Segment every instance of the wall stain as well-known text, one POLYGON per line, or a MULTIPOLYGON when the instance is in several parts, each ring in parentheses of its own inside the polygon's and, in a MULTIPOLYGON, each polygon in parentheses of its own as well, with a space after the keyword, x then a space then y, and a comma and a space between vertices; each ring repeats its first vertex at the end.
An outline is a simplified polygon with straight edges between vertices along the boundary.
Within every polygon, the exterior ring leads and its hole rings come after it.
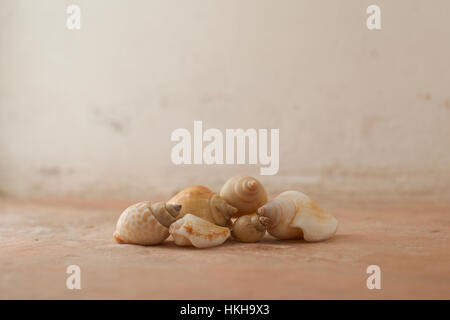
POLYGON ((367 137, 371 134, 374 128, 377 124, 379 122, 382 120, 380 117, 374 116, 370 116, 363 119, 361 127, 361 132, 362 136, 367 137))
POLYGON ((420 100, 429 101, 431 101, 432 97, 431 93, 427 93, 427 92, 425 93, 418 93, 417 96, 420 100))
POLYGON ((113 119, 105 119, 106 123, 115 131, 119 133, 123 132, 124 128, 124 126, 120 121, 113 119))
POLYGON ((110 114, 112 112, 104 112, 97 109, 94 112, 95 116, 99 119, 111 129, 115 132, 119 134, 123 134, 126 129, 128 125, 128 120, 122 118, 118 116, 114 116, 110 114))
POLYGON ((450 98, 448 98, 444 101, 443 106, 444 108, 448 110, 450 110, 450 98))
POLYGON ((58 176, 61 174, 61 170, 59 167, 55 166, 51 166, 47 167, 43 167, 39 169, 39 173, 43 174, 41 175, 52 176, 58 176))
POLYGON ((372 59, 377 60, 380 56, 378 51, 376 50, 371 50, 369 54, 369 55, 372 59))
POLYGON ((160 100, 159 104, 162 109, 167 109, 169 106, 169 101, 167 97, 161 97, 160 100))
MULTIPOLYGON (((427 92, 425 93, 418 93, 417 96, 419 100, 426 101, 428 102, 432 100, 432 98, 433 98, 431 93, 427 93, 427 92)), ((450 110, 450 98, 447 98, 447 100, 446 98, 442 104, 442 107, 445 109, 450 110)))

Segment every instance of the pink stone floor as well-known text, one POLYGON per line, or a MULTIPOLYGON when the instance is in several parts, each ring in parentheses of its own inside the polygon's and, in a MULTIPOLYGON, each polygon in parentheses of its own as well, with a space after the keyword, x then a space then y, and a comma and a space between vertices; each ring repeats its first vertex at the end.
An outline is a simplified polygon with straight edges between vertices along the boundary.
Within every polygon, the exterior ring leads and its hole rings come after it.
POLYGON ((129 203, 70 201, 29 201, 0 198, 0 299, 242 299, 433 299, 450 299, 450 206, 438 205, 401 205, 372 209, 340 209, 330 210, 340 220, 340 229, 332 240, 319 243, 307 243, 303 241, 278 241, 268 236, 258 244, 244 244, 229 240, 222 246, 203 250, 175 246, 170 238, 160 246, 148 247, 115 244, 112 234, 118 215, 129 203), (366 286, 366 268, 373 264, 380 266, 382 274, 382 290, 368 290, 366 286), (74 264, 81 267, 82 290, 70 290, 66 288, 66 267, 74 264))

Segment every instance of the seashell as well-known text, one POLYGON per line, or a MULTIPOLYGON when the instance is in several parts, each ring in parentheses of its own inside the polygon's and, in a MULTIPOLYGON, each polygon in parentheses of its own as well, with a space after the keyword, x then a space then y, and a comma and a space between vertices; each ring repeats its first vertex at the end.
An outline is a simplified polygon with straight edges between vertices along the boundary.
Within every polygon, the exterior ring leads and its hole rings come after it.
POLYGON ((255 178, 245 175, 238 175, 227 180, 220 191, 220 196, 230 204, 238 209, 238 212, 234 216, 240 216, 255 213, 257 209, 267 202, 267 194, 263 185, 255 178))
POLYGON ((303 237, 307 241, 321 241, 329 239, 337 232, 338 222, 334 216, 326 212, 322 209, 312 200, 306 195, 300 192, 294 191, 286 191, 277 196, 274 200, 270 201, 258 210, 258 214, 269 218, 270 220, 267 230, 271 235, 279 239, 298 239, 303 237))
POLYGON ((193 246, 199 248, 206 248, 220 245, 226 241, 230 234, 229 228, 219 226, 215 224, 188 213, 183 217, 175 222, 170 226, 169 231, 177 245, 182 246, 193 246))
POLYGON ((231 218, 235 213, 238 210, 229 204, 217 194, 213 192, 209 189, 203 186, 196 185, 186 188, 178 193, 167 202, 169 203, 180 204, 182 207, 179 218, 184 217, 185 214, 189 213, 197 216, 205 220, 220 226, 229 226, 231 218))
POLYGON ((263 216, 258 216, 254 214, 250 215, 244 215, 240 217, 235 220, 232 227, 231 234, 233 237, 235 239, 242 242, 257 242, 265 235, 267 226, 269 223, 270 219, 263 216))
POLYGON ((115 231, 113 235, 115 240, 119 243, 126 243, 144 245, 154 245, 163 242, 169 235, 168 226, 175 221, 181 209, 181 205, 171 204, 167 204, 163 202, 153 203, 149 201, 144 201, 133 205, 124 210, 118 220, 115 231))

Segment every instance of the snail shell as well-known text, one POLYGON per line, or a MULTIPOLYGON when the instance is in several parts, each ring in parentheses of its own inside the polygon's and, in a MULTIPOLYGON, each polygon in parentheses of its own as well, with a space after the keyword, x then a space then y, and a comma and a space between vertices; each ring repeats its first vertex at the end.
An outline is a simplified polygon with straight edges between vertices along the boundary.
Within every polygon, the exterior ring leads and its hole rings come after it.
POLYGON ((230 230, 226 227, 222 227, 193 215, 188 213, 183 217, 175 222, 170 226, 169 231, 177 245, 182 246, 193 246, 199 248, 206 248, 220 245, 226 241, 230 234, 230 230))
POLYGON ((183 205, 179 217, 179 218, 183 217, 188 213, 195 215, 205 220, 220 226, 229 226, 231 218, 235 213, 238 210, 229 204, 217 194, 213 192, 209 189, 203 186, 196 185, 186 188, 178 193, 167 202, 170 203, 183 205))
POLYGON ((230 204, 238 209, 238 212, 234 216, 238 216, 255 213, 257 209, 267 202, 267 194, 263 185, 255 178, 245 175, 238 175, 227 180, 220 192, 220 196, 230 204))
POLYGON ((258 214, 269 218, 270 220, 267 230, 271 235, 279 239, 298 239, 303 237, 307 241, 321 241, 329 239, 336 233, 338 225, 337 219, 332 215, 326 212, 322 209, 312 200, 306 195, 300 192, 294 191, 287 191, 282 193, 273 200, 269 202, 258 210, 258 214))
POLYGON ((237 218, 232 227, 231 234, 233 237, 235 239, 242 242, 256 242, 260 240, 264 236, 266 232, 266 228, 269 223, 269 218, 262 216, 253 215, 245 215, 237 218))
POLYGON ((163 242, 169 235, 168 226, 175 221, 181 209, 181 205, 167 204, 163 202, 153 203, 149 201, 144 201, 133 205, 124 210, 118 220, 115 231, 113 235, 115 240, 119 243, 126 243, 144 245, 154 245, 163 242))

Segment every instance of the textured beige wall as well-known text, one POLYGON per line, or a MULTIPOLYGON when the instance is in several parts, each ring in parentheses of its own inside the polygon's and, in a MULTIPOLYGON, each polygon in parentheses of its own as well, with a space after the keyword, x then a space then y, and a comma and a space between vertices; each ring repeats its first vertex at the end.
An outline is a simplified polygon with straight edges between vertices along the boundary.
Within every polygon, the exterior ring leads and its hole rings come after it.
POLYGON ((170 160, 170 133, 181 126, 192 130, 194 120, 203 120, 204 128, 280 128, 280 169, 278 175, 260 177, 272 190, 294 187, 329 196, 341 194, 388 199, 399 197, 429 198, 450 201, 450 1, 332 1, 191 0, 131 1, 32 1, 0 0, 0 190, 3 194, 28 197, 66 196, 136 198, 163 196, 191 183, 201 183, 217 189, 227 176, 242 172, 258 175, 260 166, 174 166, 170 160), (382 31, 368 31, 365 25, 366 7, 374 2, 382 8, 382 31), (71 3, 81 5, 82 29, 74 32, 66 29, 66 6, 71 3))

